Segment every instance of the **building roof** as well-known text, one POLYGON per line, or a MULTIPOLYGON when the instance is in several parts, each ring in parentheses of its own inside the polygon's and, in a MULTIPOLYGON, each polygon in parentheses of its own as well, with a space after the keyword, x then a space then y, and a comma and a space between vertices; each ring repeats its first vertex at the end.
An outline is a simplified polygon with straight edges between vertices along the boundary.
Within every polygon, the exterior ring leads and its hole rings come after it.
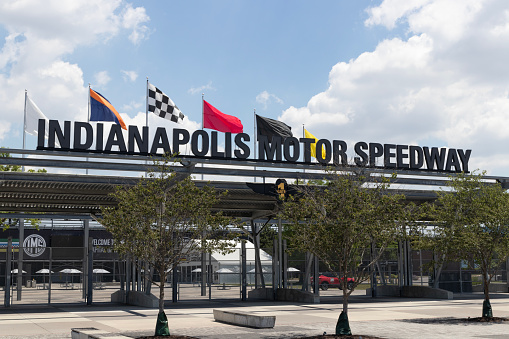
MULTIPOLYGON (((100 215, 102 207, 116 206, 116 200, 109 194, 114 192, 115 186, 130 185, 136 183, 138 179, 134 178, 104 176, 14 172, 0 172, 0 210, 5 212, 36 213, 48 216, 52 214, 68 215, 100 215)), ((213 208, 235 217, 256 218, 274 214, 277 210, 277 200, 275 196, 268 193, 272 185, 259 183, 225 182, 210 183, 219 192, 229 192, 213 208)), ((197 186, 210 184, 204 181, 196 181, 197 186)))
MULTIPOLYGON (((139 180, 132 174, 140 176, 149 166, 150 157, 110 154, 100 154, 68 152, 16 150, 3 149, 2 152, 19 156, 0 157, 0 165, 35 166, 41 168, 55 168, 74 172, 73 174, 12 172, 0 172, 0 209, 2 217, 14 217, 13 213, 23 218, 24 213, 36 213, 39 218, 56 216, 70 216, 86 218, 100 215, 102 206, 115 206, 116 202, 110 195, 116 186, 133 185, 139 180), (105 170, 110 175, 86 175, 84 169, 105 170), (30 157, 20 157, 19 154, 28 154, 30 157)), ((210 181, 194 180, 198 186, 211 185, 219 192, 228 192, 213 208, 231 216, 249 219, 274 217, 279 210, 278 200, 274 183, 276 178, 286 178, 290 184, 292 179, 324 179, 324 166, 317 164, 287 163, 282 162, 236 161, 225 159, 205 158, 201 159, 183 156, 180 163, 173 168, 178 175, 204 175, 220 179, 210 181)), ((406 196, 407 200, 416 202, 431 201, 437 198, 433 190, 445 185, 453 173, 442 173, 430 171, 386 170, 378 168, 362 168, 366 175, 373 180, 383 174, 398 173, 398 177, 391 180, 394 187, 406 196)), ((508 188, 509 178, 488 177, 501 183, 508 188)), ((349 172, 349 166, 341 169, 349 172)))

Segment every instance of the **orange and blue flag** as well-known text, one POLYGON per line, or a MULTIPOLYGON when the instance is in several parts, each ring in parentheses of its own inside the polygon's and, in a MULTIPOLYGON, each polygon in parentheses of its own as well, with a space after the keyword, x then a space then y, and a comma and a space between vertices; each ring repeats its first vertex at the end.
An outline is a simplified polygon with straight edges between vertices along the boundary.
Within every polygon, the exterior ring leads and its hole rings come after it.
POLYGON ((112 121, 120 125, 122 129, 127 130, 126 125, 120 115, 107 99, 105 98, 99 93, 91 89, 90 90, 90 110, 91 112, 90 117, 90 121, 112 121))

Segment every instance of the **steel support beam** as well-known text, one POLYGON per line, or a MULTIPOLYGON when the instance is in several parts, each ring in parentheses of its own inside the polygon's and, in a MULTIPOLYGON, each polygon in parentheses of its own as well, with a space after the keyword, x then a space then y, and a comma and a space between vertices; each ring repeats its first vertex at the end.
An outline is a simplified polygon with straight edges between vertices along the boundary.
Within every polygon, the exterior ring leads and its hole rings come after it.
POLYGON ((22 298, 22 282, 23 266, 24 238, 24 219, 22 218, 20 219, 19 220, 19 247, 18 251, 17 284, 17 301, 20 301, 22 298))

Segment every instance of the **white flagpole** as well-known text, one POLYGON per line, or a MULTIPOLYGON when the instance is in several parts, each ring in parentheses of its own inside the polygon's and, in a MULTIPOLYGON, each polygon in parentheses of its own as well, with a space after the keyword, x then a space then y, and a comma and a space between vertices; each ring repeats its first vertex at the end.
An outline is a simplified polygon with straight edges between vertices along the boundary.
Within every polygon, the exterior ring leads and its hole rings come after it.
POLYGON ((146 125, 148 128, 148 104, 149 88, 149 79, 147 75, 146 80, 147 78, 146 89, 146 125))
MULTIPOLYGON (((302 124, 303 128, 302 126, 303 134, 303 138, 305 138, 305 129, 304 124, 302 124)), ((303 169, 303 173, 305 173, 305 166, 303 169)), ((305 152, 307 150, 304 150, 304 154, 305 152)), ((303 159, 304 161, 306 160, 304 159, 303 159)), ((305 180, 304 178, 303 181, 305 180)))
MULTIPOLYGON (((256 121, 256 110, 254 107, 254 124, 253 128, 254 132, 253 138, 254 154, 254 160, 256 161, 257 136, 256 121)), ((254 181, 256 184, 256 174, 254 177, 254 181)), ((256 171, 256 166, 254 166, 254 170, 256 171)))
MULTIPOLYGON (((91 105, 90 98, 90 92, 91 86, 89 82, 88 84, 88 108, 87 119, 87 123, 90 123, 91 105)), ((88 164, 89 159, 88 156, 86 159, 86 160, 88 164)), ((88 175, 88 167, 86 170, 86 175, 88 175)))
MULTIPOLYGON (((202 93, 202 130, 204 130, 204 93, 202 93)), ((202 172, 201 177, 202 182, 204 180, 204 176, 202 172)), ((202 169, 204 167, 204 163, 202 161, 202 167, 201 165, 202 169)), ((203 147, 203 144, 202 145, 203 147)))
MULTIPOLYGON (((23 150, 27 149, 26 148, 26 128, 27 110, 27 91, 25 88, 25 93, 24 110, 24 114, 23 133, 23 150)), ((22 172, 24 172, 24 166, 22 166, 22 172)), ((25 154, 23 154, 22 157, 25 158, 25 154)))
POLYGON ((202 93, 202 130, 204 130, 204 93, 202 93))
MULTIPOLYGON (((149 88, 149 79, 147 75, 146 80, 147 80, 146 85, 146 126, 148 129, 148 123, 149 125, 148 119, 149 121, 148 115, 148 111, 149 107, 148 106, 149 88)), ((148 177, 148 160, 146 160, 145 163, 146 168, 145 171, 145 177, 148 177)), ((150 150, 146 150, 149 152, 150 152, 150 150)))
POLYGON ((88 85, 88 106, 87 121, 89 124, 90 120, 91 109, 90 94, 91 85, 89 82, 88 85))

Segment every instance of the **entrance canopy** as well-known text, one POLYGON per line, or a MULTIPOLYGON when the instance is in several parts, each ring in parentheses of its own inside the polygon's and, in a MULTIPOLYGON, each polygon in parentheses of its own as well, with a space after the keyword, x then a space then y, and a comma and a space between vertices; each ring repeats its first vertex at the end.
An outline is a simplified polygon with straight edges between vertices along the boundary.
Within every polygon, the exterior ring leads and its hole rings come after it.
MULTIPOLYGON (((46 169, 49 173, 9 172, 0 172, 0 211, 14 213, 20 218, 25 213, 39 213, 50 219, 54 215, 68 215, 88 217, 101 214, 101 206, 114 206, 116 203, 110 195, 117 186, 134 185, 148 168, 152 167, 153 158, 145 156, 114 154, 103 154, 84 152, 38 151, 10 149, 2 149, 11 156, 0 158, 0 165, 13 165, 46 169)), ((274 183, 278 179, 286 179, 290 188, 297 180, 326 179, 325 167, 317 163, 306 163, 262 162, 254 160, 244 160, 201 158, 182 156, 173 168, 178 175, 192 175, 198 186, 210 185, 220 192, 228 191, 228 195, 222 198, 214 209, 229 215, 246 219, 264 218, 275 216, 278 211, 278 201, 274 183)), ((451 173, 370 168, 361 169, 369 180, 374 180, 381 175, 389 176, 394 172, 398 172, 398 177, 392 180, 392 187, 405 194, 408 200, 416 202, 436 200, 435 190, 446 185, 451 173)), ((487 177, 487 179, 501 182, 505 187, 509 187, 509 178, 495 177, 487 177)), ((342 172, 353 171, 352 167, 341 167, 342 172)), ((14 217, 13 215, 4 213, 3 217, 14 217)))

